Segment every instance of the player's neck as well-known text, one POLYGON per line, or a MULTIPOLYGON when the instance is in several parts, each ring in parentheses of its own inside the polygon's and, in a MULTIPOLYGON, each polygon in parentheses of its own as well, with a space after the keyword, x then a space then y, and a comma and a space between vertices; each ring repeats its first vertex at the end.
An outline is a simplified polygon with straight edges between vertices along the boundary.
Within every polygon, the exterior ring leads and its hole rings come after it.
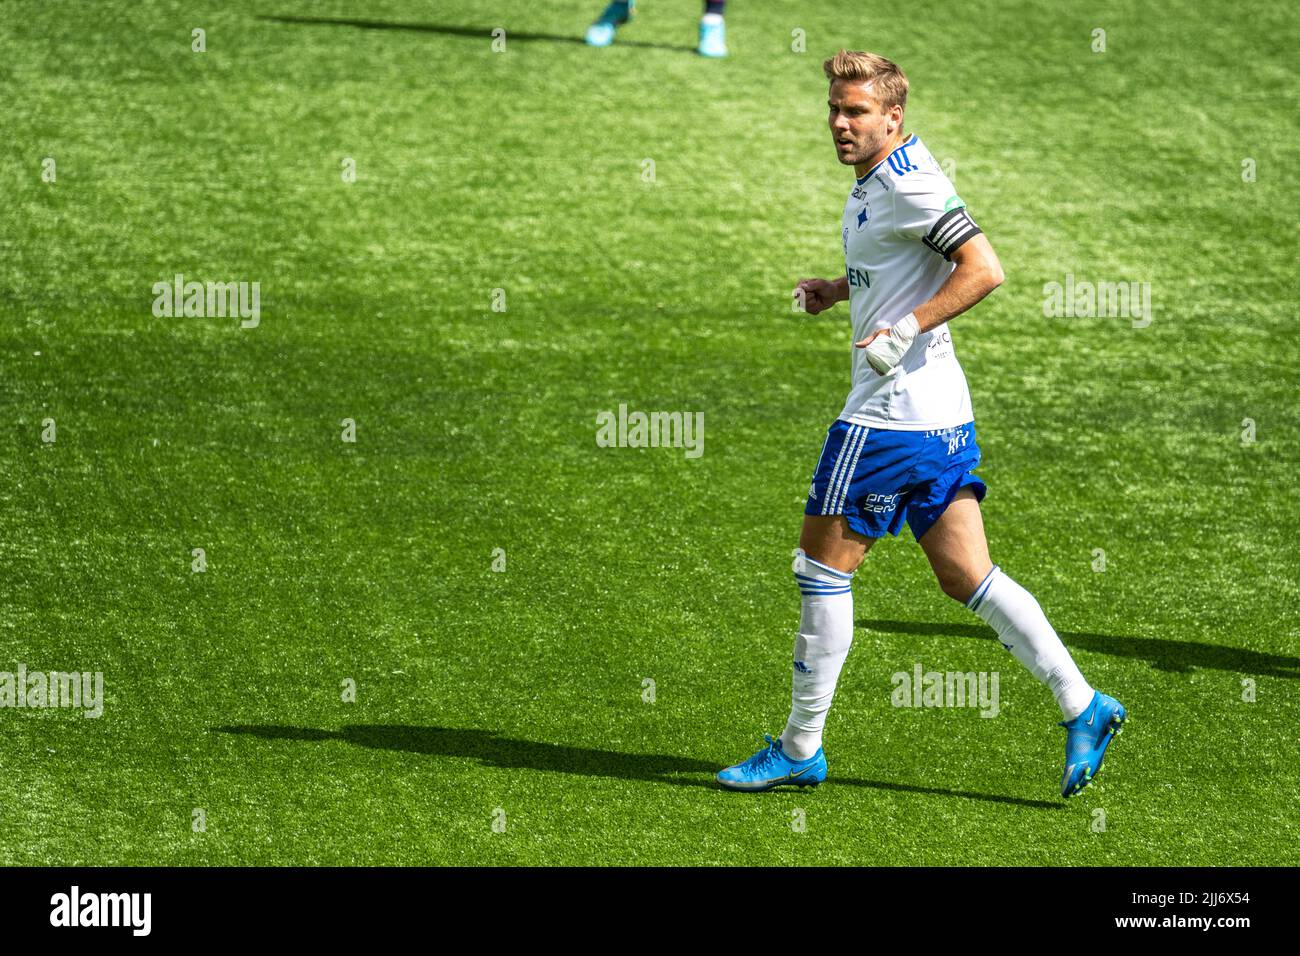
POLYGON ((860 179, 881 162, 910 136, 899 129, 869 161, 863 164, 855 164, 855 176, 860 179))

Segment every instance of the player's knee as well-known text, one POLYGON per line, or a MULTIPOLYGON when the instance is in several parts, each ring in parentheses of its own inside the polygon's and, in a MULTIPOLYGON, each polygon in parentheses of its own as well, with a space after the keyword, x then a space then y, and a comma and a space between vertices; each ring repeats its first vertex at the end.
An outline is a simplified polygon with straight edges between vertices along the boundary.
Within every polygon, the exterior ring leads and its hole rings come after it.
POLYGON ((936 573, 938 584, 943 593, 957 602, 965 604, 978 585, 978 579, 972 580, 971 576, 961 569, 952 568, 936 573))
POLYGON ((872 539, 863 537, 852 531, 844 515, 831 515, 819 516, 805 515, 798 548, 805 556, 842 573, 854 573, 860 565, 872 543, 872 539))
POLYGON ((797 579, 824 577, 833 580, 851 578, 856 570, 856 563, 851 567, 844 566, 849 562, 844 561, 841 556, 827 556, 817 552, 807 552, 802 547, 795 549, 792 571, 797 579))

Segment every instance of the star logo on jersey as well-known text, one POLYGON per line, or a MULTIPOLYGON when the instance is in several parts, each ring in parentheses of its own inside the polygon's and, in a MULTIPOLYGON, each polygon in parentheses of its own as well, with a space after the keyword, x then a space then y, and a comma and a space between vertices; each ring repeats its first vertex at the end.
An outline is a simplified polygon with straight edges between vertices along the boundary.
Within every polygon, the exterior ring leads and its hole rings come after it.
POLYGON ((870 209, 869 204, 864 203, 863 207, 859 210, 856 221, 856 227, 859 232, 867 225, 870 217, 870 209))

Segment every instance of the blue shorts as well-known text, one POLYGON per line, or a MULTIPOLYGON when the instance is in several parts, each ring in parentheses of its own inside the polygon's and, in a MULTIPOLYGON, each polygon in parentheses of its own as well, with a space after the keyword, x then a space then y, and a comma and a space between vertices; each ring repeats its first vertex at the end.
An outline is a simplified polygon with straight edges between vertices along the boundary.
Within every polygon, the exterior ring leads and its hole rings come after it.
POLYGON ((880 429, 837 420, 830 426, 814 476, 805 510, 806 515, 845 515, 852 531, 874 539, 888 533, 898 536, 905 518, 917 540, 936 522, 961 488, 970 486, 980 502, 988 491, 984 482, 972 473, 982 458, 976 440, 974 423, 935 431, 904 431, 880 429))

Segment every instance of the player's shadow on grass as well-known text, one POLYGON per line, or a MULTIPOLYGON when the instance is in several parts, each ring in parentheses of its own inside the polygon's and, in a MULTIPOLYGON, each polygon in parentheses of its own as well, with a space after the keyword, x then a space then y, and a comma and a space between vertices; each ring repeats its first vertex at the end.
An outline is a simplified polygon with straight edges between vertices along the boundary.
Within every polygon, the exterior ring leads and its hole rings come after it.
POLYGON ((481 765, 513 769, 529 769, 660 782, 684 786, 710 786, 719 764, 666 754, 634 754, 524 740, 502 736, 493 731, 413 725, 347 725, 336 731, 276 725, 215 727, 218 732, 249 735, 271 740, 338 741, 370 748, 477 760, 481 765), (708 776, 704 779, 683 779, 686 774, 708 776))
POLYGON ((828 784, 848 785, 885 790, 890 792, 924 794, 948 797, 957 797, 1041 809, 1058 811, 1066 808, 1062 801, 1045 801, 1001 795, 981 793, 890 782, 831 776, 828 784))
MULTIPOLYGON (((257 17, 261 20, 292 25, 321 26, 342 26, 363 29, 407 31, 422 32, 492 41, 493 31, 500 26, 467 26, 366 20, 362 19, 306 17, 269 15, 257 17)), ((576 35, 562 35, 520 31, 504 28, 506 42, 546 42, 585 45, 584 37, 576 35)), ((695 53, 694 47, 628 39, 620 36, 617 42, 618 46, 643 48, 695 53)))
MULTIPOLYGON (((211 728, 216 732, 257 737, 261 739, 308 742, 336 741, 371 748, 477 760, 481 765, 511 769, 528 769, 635 780, 644 780, 673 785, 720 789, 714 778, 720 764, 675 755, 626 753, 523 740, 502 736, 492 731, 410 725, 347 725, 337 731, 281 725, 238 725, 211 728)), ((951 796, 1038 808, 1059 809, 1061 804, 998 795, 833 776, 829 784, 866 787, 898 792, 951 796)))
MULTIPOLYGON (((1300 658, 1189 641, 1106 635, 1093 633, 1061 631, 1059 635, 1066 645, 1104 654, 1147 661, 1158 670, 1183 673, 1199 667, 1250 675, 1300 679, 1300 658)), ((864 619, 856 621, 857 626, 884 633, 986 639, 996 641, 996 636, 990 628, 980 625, 864 619)))

